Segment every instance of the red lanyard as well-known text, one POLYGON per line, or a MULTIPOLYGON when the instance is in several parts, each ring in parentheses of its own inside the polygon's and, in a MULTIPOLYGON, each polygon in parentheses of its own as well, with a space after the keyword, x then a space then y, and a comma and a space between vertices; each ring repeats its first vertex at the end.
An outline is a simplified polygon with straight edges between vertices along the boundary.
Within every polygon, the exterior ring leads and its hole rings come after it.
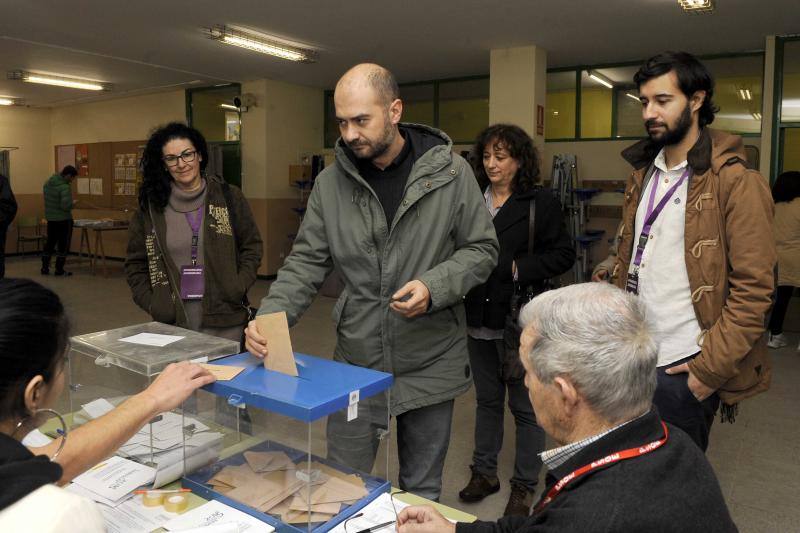
POLYGON ((548 492, 546 496, 538 503, 534 510, 534 514, 539 512, 547 505, 561 492, 564 487, 575 479, 592 472, 597 469, 620 461, 637 457, 651 452, 662 446, 668 440, 668 430, 663 421, 661 423, 664 430, 664 435, 661 439, 654 441, 642 446, 628 449, 611 454, 578 469, 572 472, 558 481, 548 492))

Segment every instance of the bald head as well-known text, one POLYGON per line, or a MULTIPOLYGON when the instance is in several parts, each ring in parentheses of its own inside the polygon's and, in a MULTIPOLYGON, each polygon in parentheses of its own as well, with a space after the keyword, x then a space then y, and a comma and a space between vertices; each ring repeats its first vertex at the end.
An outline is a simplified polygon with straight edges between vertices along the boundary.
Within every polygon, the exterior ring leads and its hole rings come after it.
POLYGON ((336 92, 346 91, 346 92, 363 90, 365 88, 371 89, 379 103, 383 105, 389 105, 395 100, 399 98, 399 89, 394 76, 389 70, 379 65, 371 63, 363 63, 355 66, 348 70, 339 80, 336 86, 336 92))

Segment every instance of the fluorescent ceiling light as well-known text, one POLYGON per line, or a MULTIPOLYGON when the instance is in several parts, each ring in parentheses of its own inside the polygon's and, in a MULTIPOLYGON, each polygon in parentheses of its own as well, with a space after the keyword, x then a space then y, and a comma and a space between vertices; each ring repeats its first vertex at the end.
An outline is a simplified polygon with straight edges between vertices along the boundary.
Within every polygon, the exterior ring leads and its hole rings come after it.
POLYGON ((0 105, 6 106, 23 105, 24 103, 22 99, 12 97, 0 96, 0 105))
POLYGON ((609 79, 595 71, 587 71, 590 78, 604 86, 610 89, 614 88, 613 87, 613 83, 609 79))
POLYGON ((207 30, 210 38, 219 42, 239 47, 296 62, 315 62, 315 55, 313 51, 293 46, 285 43, 274 37, 268 35, 250 31, 245 31, 226 26, 217 26, 207 30))
POLYGON ((641 102, 640 98, 632 93, 628 92, 627 91, 626 96, 634 100, 638 103, 642 103, 641 102))
POLYGON ((747 101, 751 101, 752 99, 752 95, 750 90, 748 89, 738 89, 738 95, 741 100, 747 101))
POLYGON ((71 88, 96 91, 109 91, 113 89, 110 84, 84 79, 50 75, 30 72, 19 70, 8 72, 8 79, 13 79, 33 83, 71 88))
POLYGON ((713 13, 714 7, 714 0, 678 0, 679 5, 686 13, 695 14, 709 14, 713 13))
POLYGON ((240 109, 234 105, 230 104, 220 104, 220 107, 226 109, 232 110, 239 111, 240 109))
POLYGON ((759 121, 762 120, 762 116, 761 113, 757 112, 752 113, 752 115, 754 119, 759 121))

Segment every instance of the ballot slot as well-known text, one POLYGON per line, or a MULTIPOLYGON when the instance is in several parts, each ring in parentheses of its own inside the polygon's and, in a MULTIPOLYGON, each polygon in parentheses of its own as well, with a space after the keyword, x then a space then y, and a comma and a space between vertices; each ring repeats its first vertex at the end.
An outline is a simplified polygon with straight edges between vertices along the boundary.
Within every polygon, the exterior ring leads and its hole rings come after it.
MULTIPOLYGON (((239 434, 250 436, 237 446, 227 446, 217 461, 192 471, 183 478, 182 485, 203 497, 224 503, 272 525, 280 532, 326 532, 352 515, 390 487, 388 466, 389 404, 388 390, 392 382, 392 375, 294 352, 297 376, 269 368, 260 360, 246 354, 226 358, 218 364, 243 368, 232 379, 216 382, 198 391, 197 395, 212 394, 219 396, 219 401, 246 413, 246 418, 228 417, 225 424, 239 425, 239 434), (345 436, 362 428, 376 437, 374 443, 358 444, 345 436), (375 461, 370 460, 374 445, 375 461), (248 427, 242 428, 245 419, 248 427)), ((209 400, 199 400, 197 405, 202 408, 209 400)))

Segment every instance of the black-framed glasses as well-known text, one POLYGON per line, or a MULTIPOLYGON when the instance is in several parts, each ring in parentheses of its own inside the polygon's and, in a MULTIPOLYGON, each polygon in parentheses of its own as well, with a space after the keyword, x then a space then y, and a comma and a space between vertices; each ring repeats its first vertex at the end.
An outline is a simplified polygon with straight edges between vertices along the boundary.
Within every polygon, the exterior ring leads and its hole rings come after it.
POLYGON ((179 159, 186 163, 190 163, 194 161, 197 154, 197 150, 185 150, 179 155, 167 155, 162 158, 165 164, 169 167, 173 167, 177 165, 179 159))

